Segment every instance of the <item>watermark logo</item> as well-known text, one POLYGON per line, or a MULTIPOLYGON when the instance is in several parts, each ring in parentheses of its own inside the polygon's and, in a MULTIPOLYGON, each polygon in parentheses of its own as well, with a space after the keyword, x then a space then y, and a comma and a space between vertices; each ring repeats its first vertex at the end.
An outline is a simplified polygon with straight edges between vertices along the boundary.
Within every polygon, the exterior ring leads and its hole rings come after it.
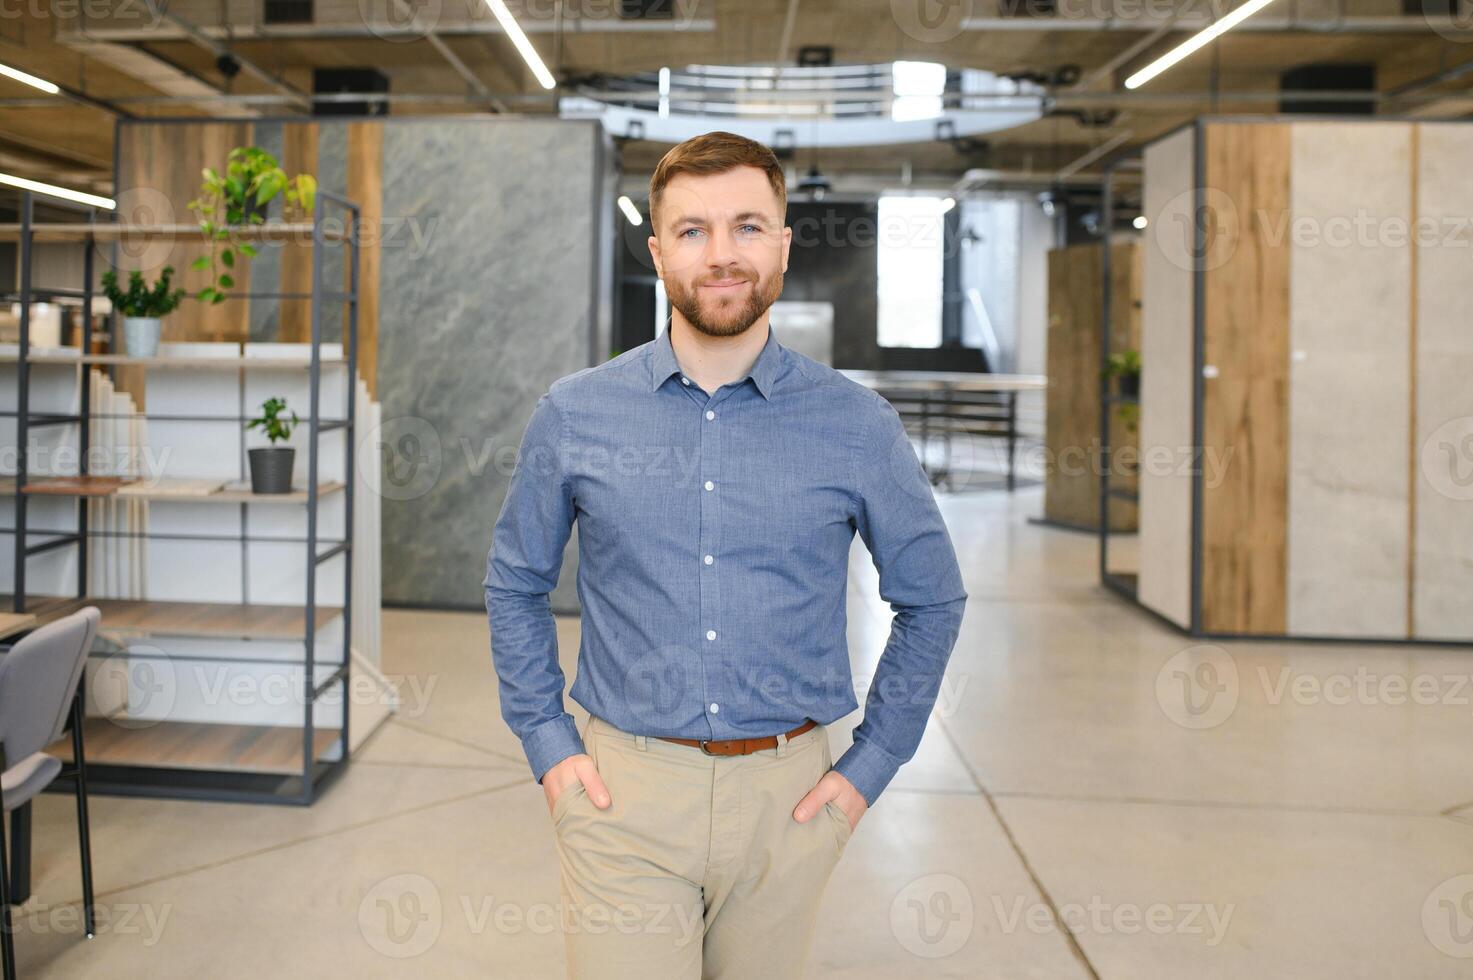
MULTIPOLYGON (((142 236, 122 236, 115 240, 94 241, 93 248, 96 255, 105 266, 113 266, 115 247, 119 270, 139 270, 150 276, 170 261, 176 242, 171 233, 142 236)), ((168 227, 178 224, 177 212, 168 196, 153 187, 141 186, 122 190, 116 195, 114 214, 119 223, 155 227, 168 227)))
POLYGON ((973 14, 973 0, 891 0, 892 19, 903 34, 925 43, 940 43, 954 39, 962 32, 965 21, 973 14))
POLYGON ((1244 231, 1238 207, 1231 196, 1215 187, 1188 189, 1170 199, 1157 215, 1152 216, 1150 226, 1160 252, 1171 264, 1185 271, 1210 271, 1227 263, 1235 253, 1244 231))
POLYGON ((365 435, 357 453, 359 473, 371 493, 378 493, 382 498, 402 501, 421 497, 436 485, 443 465, 443 454, 439 434, 432 424, 424 418, 413 416, 399 416, 384 420, 365 435))
POLYGON ((1441 4, 1421 4, 1423 19, 1432 30, 1444 39, 1457 43, 1465 43, 1473 40, 1473 3, 1468 0, 1454 0, 1448 5, 1450 11, 1445 14, 1440 12, 1441 4))
POLYGON ((1429 893, 1422 908, 1422 922, 1424 933, 1432 945, 1447 956, 1464 959, 1473 958, 1473 874, 1463 874, 1445 880, 1429 893))
POLYGON ((1421 445, 1420 464, 1423 476, 1435 491, 1449 499, 1459 501, 1473 501, 1473 416, 1464 416, 1448 420, 1437 427, 1421 445))
POLYGON ((89 674, 87 690, 93 712, 107 718, 109 722, 127 730, 139 730, 151 727, 169 718, 178 698, 179 684, 177 666, 166 651, 149 644, 133 643, 97 661, 93 672, 89 674))
POLYGON ((675 717, 688 692, 697 689, 701 679, 696 673, 704 670, 701 657, 688 647, 677 644, 668 644, 644 650, 629 666, 621 679, 623 701, 637 717, 675 717))
POLYGON ((975 908, 970 890, 960 878, 946 873, 937 873, 915 879, 898 892, 891 904, 890 921, 892 934, 907 952, 921 958, 939 958, 952 955, 960 950, 971 936, 975 922, 975 908))
POLYGON ((368 891, 360 903, 358 917, 360 931, 371 948, 386 956, 394 958, 413 958, 429 950, 438 939, 443 921, 441 897, 432 881, 421 874, 405 873, 383 879, 368 891))
POLYGON ((443 11, 443 0, 357 0, 359 18, 371 34, 385 41, 396 43, 405 43, 420 40, 430 34, 439 24, 443 11))
POLYGON ((1182 650, 1166 661, 1158 672, 1155 685, 1157 702, 1166 716, 1174 723, 1184 728, 1199 730, 1214 728, 1224 723, 1233 713, 1237 705, 1240 686, 1239 672, 1232 656, 1223 648, 1211 645, 1197 645, 1182 650))
POLYGON ((1063 903, 1055 909, 1041 901, 1030 901, 1019 895, 1008 905, 1000 895, 993 895, 992 905, 1001 932, 1010 936, 1024 929, 1039 936, 1057 931, 1061 922, 1073 935, 1136 935, 1141 934, 1203 936, 1205 945, 1215 947, 1225 939, 1236 906, 1194 902, 1172 903, 1158 902, 1143 906, 1135 903, 1111 903, 1096 894, 1086 902, 1063 903))

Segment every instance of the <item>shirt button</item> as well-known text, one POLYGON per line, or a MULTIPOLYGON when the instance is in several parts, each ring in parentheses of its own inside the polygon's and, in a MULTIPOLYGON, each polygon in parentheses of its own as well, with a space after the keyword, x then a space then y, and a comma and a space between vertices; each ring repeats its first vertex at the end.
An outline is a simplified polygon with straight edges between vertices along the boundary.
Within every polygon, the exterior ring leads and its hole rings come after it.
POLYGON ((714 714, 719 712, 719 705, 713 702, 710 706, 709 711, 714 714))
POLYGON ((716 636, 715 630, 708 630, 705 637, 709 640, 714 640, 716 636))
POLYGON ((714 483, 709 480, 704 483, 704 488, 709 491, 714 489, 714 483))
POLYGON ((708 410, 705 414, 706 419, 711 420, 715 418, 715 414, 713 410, 708 410))
POLYGON ((704 556, 704 562, 708 565, 712 564, 714 560, 713 556, 708 554, 709 555, 704 556))
POLYGON ((691 382, 686 376, 682 376, 681 380, 683 384, 688 386, 691 382))

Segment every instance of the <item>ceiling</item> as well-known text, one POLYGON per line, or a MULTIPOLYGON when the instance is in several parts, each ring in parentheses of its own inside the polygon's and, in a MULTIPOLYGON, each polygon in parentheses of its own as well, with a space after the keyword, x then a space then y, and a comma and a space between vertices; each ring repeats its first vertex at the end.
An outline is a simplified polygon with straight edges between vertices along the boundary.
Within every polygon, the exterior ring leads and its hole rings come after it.
MULTIPOLYGON (((312 23, 265 25, 265 0, 108 0, 62 6, 70 16, 50 17, 42 4, 15 4, 0 22, 0 62, 64 86, 57 98, 0 76, 0 171, 96 192, 110 191, 114 121, 121 116, 307 115, 315 68, 372 66, 390 78, 391 113, 556 113, 559 99, 598 79, 688 65, 797 65, 800 48, 828 47, 837 66, 913 60, 1040 78, 1048 87, 1051 115, 983 138, 870 147, 808 149, 798 141, 794 167, 818 166, 842 189, 844 182, 952 181, 970 169, 1025 174, 1096 173, 1103 162, 1202 113, 1273 113, 1282 71, 1313 62, 1374 65, 1379 112, 1452 119, 1472 112, 1473 0, 1440 0, 1469 6, 1468 16, 1407 15, 1404 0, 1280 0, 1145 86, 1128 92, 1122 80, 1199 29, 1210 4, 1154 0, 919 0, 653 0, 669 19, 622 19, 619 0, 526 0, 509 6, 560 84, 554 92, 541 88, 482 0, 315 0, 312 23), (243 66, 231 79, 217 66, 221 53, 243 66)), ((646 175, 667 147, 661 143, 620 139, 623 170, 646 175)), ((1237 4, 1212 0, 1223 13, 1237 4)))

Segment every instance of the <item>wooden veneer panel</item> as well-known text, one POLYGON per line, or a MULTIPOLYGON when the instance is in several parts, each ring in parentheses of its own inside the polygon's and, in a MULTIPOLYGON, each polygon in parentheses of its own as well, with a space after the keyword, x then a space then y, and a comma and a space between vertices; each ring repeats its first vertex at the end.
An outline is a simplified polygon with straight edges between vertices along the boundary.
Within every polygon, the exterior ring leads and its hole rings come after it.
POLYGON ((1205 631, 1276 634, 1284 632, 1288 507, 1290 252, 1282 223, 1290 210, 1291 125, 1223 123, 1205 125, 1203 155, 1208 250, 1204 254, 1202 444, 1204 448, 1201 527, 1201 625, 1205 631))

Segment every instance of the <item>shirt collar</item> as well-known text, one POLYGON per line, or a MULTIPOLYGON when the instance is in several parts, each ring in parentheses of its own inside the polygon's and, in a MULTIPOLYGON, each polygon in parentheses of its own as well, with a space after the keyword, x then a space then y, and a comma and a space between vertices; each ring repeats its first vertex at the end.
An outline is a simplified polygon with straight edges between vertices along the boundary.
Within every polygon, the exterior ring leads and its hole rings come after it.
MULTIPOLYGON (((746 377, 750 377, 765 399, 770 399, 785 349, 777 340, 769 324, 767 340, 746 377)), ((680 372, 679 364, 674 354, 669 325, 655 340, 651 355, 651 390, 656 390, 672 375, 680 372)))

